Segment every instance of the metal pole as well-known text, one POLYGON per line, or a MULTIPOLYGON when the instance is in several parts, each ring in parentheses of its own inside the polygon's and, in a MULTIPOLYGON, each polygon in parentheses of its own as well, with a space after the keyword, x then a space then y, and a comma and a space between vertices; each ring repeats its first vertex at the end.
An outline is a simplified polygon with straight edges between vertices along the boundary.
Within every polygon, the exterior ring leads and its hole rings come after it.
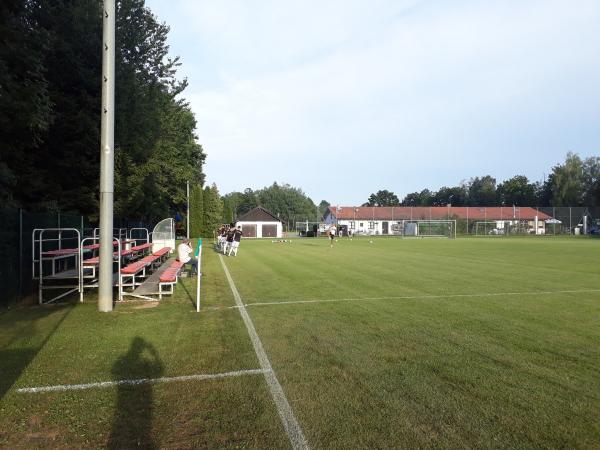
MULTIPOLYGON (((22 288, 23 256, 23 211, 21 207, 19 210, 19 275, 18 292, 18 296, 17 300, 21 301, 22 292, 22 288)), ((35 250, 36 249, 32 248, 32 258, 35 259, 35 250)))
POLYGON ((186 226, 187 232, 186 236, 188 240, 190 237, 190 218, 189 199, 190 195, 189 184, 189 179, 186 183, 187 195, 187 210, 186 214, 187 220, 187 224, 186 226))
POLYGON ((113 250, 112 232, 113 224, 114 178, 114 134, 115 100, 115 0, 104 0, 103 17, 102 72, 101 142, 100 193, 100 230, 98 307, 100 312, 110 312, 113 308, 113 260, 112 256, 113 250))

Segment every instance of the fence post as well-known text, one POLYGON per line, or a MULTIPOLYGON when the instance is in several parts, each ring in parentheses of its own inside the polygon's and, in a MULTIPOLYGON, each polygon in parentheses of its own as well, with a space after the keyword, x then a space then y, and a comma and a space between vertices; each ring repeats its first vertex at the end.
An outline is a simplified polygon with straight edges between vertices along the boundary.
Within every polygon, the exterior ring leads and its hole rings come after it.
POLYGON ((19 210, 19 266, 18 271, 19 271, 18 294, 17 301, 20 301, 22 297, 22 284, 23 262, 23 210, 21 207, 19 210))

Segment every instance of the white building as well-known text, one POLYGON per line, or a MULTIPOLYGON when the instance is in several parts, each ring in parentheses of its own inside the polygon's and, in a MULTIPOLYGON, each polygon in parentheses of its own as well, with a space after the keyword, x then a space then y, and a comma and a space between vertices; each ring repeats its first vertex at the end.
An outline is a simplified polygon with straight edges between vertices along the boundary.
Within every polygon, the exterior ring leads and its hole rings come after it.
POLYGON ((343 233, 345 229, 350 230, 355 234, 376 235, 389 235, 402 234, 403 223, 417 221, 453 220, 465 222, 467 232, 476 233, 478 224, 487 224, 490 229, 501 230, 507 224, 514 226, 518 224, 532 234, 545 234, 545 221, 551 219, 550 216, 534 208, 528 207, 464 207, 442 206, 413 207, 409 206, 381 207, 360 206, 362 207, 330 206, 325 214, 324 220, 327 225, 336 224, 339 232, 343 233))
POLYGON ((258 206, 240 217, 238 219, 235 225, 243 227, 242 228, 244 238, 282 238, 283 234, 283 224, 278 218, 261 206, 258 206))

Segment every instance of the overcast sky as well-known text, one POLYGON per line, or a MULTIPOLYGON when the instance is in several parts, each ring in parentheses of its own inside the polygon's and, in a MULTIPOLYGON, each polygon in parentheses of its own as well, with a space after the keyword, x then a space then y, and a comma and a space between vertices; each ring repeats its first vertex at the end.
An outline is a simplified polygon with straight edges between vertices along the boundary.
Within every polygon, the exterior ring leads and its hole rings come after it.
POLYGON ((266 187, 276 181, 300 188, 317 203, 324 199, 333 204, 351 205, 364 203, 370 194, 383 189, 393 191, 401 199, 410 192, 456 185, 475 176, 491 175, 500 182, 515 175, 525 175, 532 181, 539 181, 572 150, 582 157, 600 156, 600 0, 505 0, 501 1, 437 0, 305 0, 301 1, 269 0, 147 0, 147 5, 157 17, 171 27, 169 38, 172 56, 181 56, 180 77, 187 77, 190 85, 183 95, 189 101, 198 121, 197 133, 207 155, 205 170, 209 184, 215 182, 221 193, 266 187))

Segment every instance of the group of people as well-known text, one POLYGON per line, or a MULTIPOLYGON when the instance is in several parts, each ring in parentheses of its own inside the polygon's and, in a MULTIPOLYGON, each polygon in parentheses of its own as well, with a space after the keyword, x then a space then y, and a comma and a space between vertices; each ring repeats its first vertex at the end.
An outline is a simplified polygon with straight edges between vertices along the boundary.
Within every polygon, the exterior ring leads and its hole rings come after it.
MULTIPOLYGON (((329 229, 328 231, 330 240, 330 245, 333 249, 333 245, 334 241, 337 241, 338 231, 336 226, 332 225, 329 229)), ((353 233, 351 229, 347 229, 346 232, 347 237, 351 240, 353 239, 353 233)))
POLYGON ((222 252, 225 255, 230 256, 233 252, 233 256, 237 256, 237 254, 243 232, 239 224, 236 228, 233 223, 231 224, 221 226, 217 232, 218 239, 217 240, 217 250, 222 252))

